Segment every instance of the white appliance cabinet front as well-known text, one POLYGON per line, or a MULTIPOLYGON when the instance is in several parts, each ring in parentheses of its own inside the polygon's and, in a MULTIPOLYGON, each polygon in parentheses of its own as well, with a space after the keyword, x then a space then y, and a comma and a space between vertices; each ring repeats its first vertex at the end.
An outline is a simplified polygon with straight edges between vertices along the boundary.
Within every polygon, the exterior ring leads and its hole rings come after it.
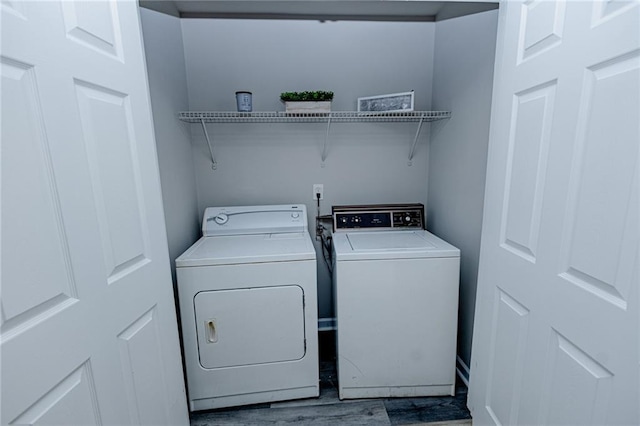
POLYGON ((411 397, 455 394, 455 373, 459 268, 459 257, 390 259, 337 261, 334 269, 338 327, 337 338, 339 398, 411 397))
POLYGON ((178 267, 177 271, 184 352, 191 411, 319 396, 318 346, 316 329, 317 317, 316 260, 299 261, 257 263, 188 267, 178 267))

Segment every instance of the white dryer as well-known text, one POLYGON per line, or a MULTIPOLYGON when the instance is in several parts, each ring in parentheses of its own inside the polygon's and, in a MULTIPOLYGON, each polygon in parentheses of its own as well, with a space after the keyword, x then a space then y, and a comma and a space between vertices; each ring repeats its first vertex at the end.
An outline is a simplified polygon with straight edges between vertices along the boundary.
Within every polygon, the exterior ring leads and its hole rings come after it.
POLYGON ((333 207, 334 285, 337 325, 337 361, 339 398, 409 397, 455 394, 455 374, 459 273, 459 250, 424 229, 424 207, 420 204, 406 205, 333 207))
POLYGON ((203 220, 203 237, 176 259, 179 303, 188 390, 191 411, 299 398, 319 396, 316 264, 316 255, 308 230, 305 205, 264 206, 206 208, 203 220))

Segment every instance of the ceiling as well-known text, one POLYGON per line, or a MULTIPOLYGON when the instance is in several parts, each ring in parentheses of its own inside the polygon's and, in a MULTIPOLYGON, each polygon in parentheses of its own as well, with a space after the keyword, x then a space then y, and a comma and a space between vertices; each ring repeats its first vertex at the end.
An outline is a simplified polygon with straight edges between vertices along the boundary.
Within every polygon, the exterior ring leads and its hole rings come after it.
POLYGON ((438 21, 499 8, 497 1, 459 1, 455 0, 443 1, 415 0, 222 0, 139 0, 140 6, 182 18, 217 18, 240 19, 296 19, 329 20, 377 20, 400 21, 438 21))

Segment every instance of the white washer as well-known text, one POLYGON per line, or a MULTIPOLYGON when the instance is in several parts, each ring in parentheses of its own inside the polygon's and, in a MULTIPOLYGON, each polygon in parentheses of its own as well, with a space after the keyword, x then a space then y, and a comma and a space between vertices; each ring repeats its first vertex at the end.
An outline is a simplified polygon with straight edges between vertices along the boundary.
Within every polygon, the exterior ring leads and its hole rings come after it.
POLYGON ((455 394, 455 370, 460 254, 458 249, 423 229, 424 206, 420 205, 358 206, 333 207, 334 229, 334 288, 337 323, 337 358, 339 398, 405 397, 455 394))
POLYGON ((180 313, 188 390, 191 411, 298 398, 319 396, 316 265, 316 254, 308 232, 306 207, 302 205, 265 206, 206 208, 203 221, 203 237, 176 259, 180 313))

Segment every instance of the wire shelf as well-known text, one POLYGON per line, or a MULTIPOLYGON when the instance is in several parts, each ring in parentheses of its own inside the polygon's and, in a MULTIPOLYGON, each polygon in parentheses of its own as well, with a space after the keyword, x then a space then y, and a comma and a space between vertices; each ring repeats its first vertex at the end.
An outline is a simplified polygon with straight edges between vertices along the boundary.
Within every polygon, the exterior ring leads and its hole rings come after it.
POLYGON ((303 113, 273 112, 222 112, 195 111, 191 112, 179 112, 179 120, 191 123, 247 123, 309 123, 316 122, 325 123, 330 121, 334 123, 347 122, 415 122, 419 121, 428 122, 450 118, 452 112, 446 111, 417 111, 395 112, 359 112, 343 111, 320 113, 307 112, 303 113))
POLYGON ((291 112, 222 112, 200 111, 185 111, 178 114, 179 120, 190 123, 196 123, 201 125, 211 155, 212 167, 215 171, 217 164, 213 143, 207 130, 206 123, 326 123, 327 125, 321 159, 323 166, 327 157, 330 128, 332 123, 381 122, 418 122, 416 133, 408 155, 408 165, 411 165, 413 156, 421 129, 424 122, 430 122, 450 118, 452 112, 446 111, 413 111, 391 112, 356 112, 350 111, 289 113, 291 112))

